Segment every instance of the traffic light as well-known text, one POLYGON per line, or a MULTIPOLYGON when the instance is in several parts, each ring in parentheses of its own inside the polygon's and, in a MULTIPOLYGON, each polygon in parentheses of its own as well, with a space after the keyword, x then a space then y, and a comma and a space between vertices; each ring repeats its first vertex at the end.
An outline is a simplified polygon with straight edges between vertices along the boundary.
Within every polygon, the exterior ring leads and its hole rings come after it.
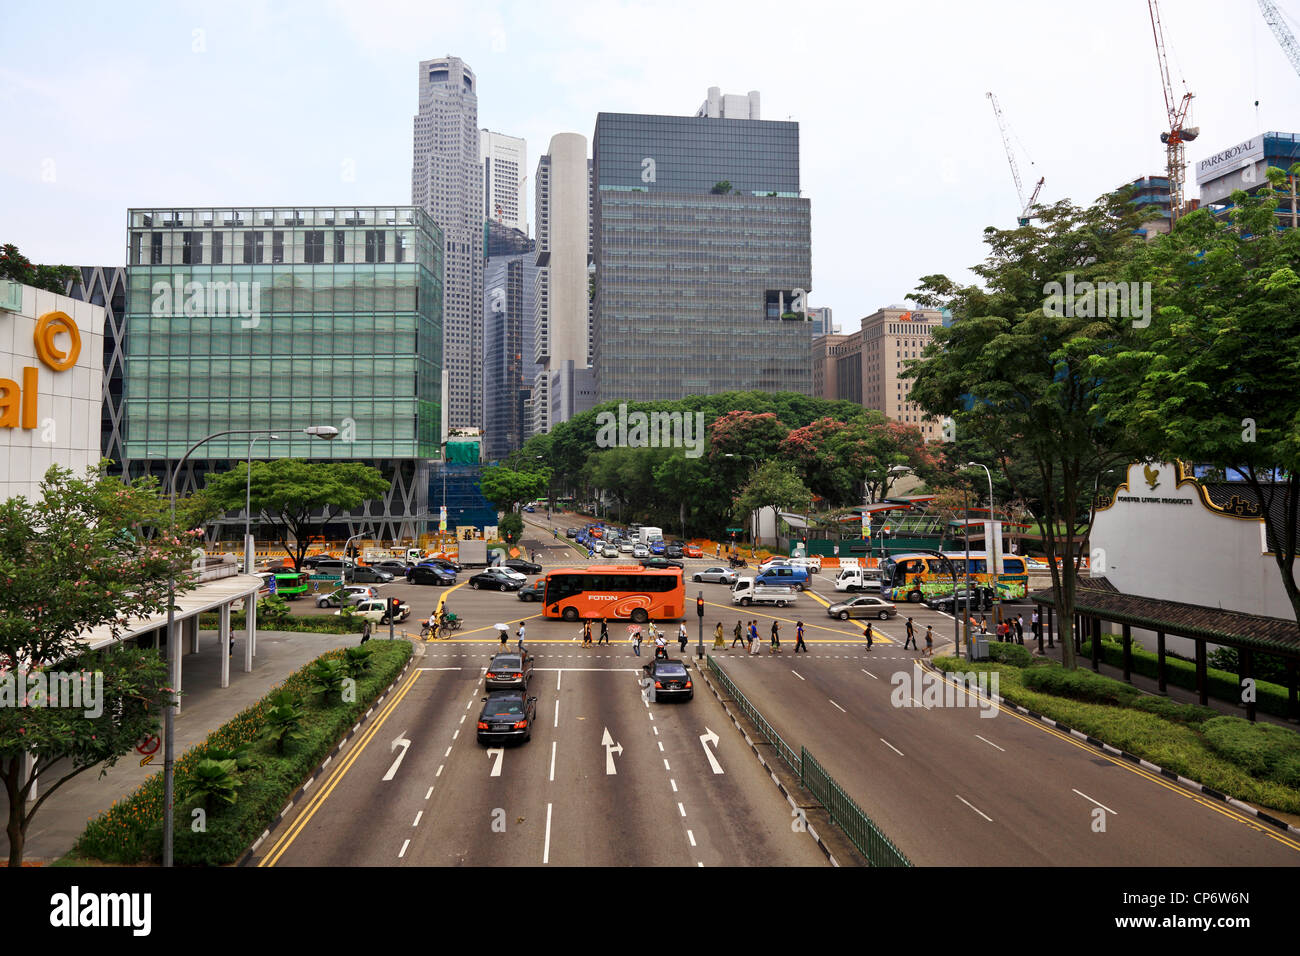
POLYGON ((400 598, 394 597, 390 597, 388 601, 390 613, 395 613, 399 611, 401 604, 400 598))
POLYGON ((698 596, 696 602, 697 616, 702 618, 704 615, 704 602, 702 596, 698 596))

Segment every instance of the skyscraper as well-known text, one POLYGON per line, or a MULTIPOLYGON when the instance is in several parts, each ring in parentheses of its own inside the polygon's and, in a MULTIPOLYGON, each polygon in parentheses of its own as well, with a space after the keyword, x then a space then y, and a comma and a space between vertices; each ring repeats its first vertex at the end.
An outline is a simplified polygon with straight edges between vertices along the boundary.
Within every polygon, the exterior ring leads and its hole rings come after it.
POLYGON ((811 392, 806 296, 811 287, 810 202, 799 194, 799 124, 751 119, 599 113, 593 146, 595 295, 593 362, 597 401, 678 399, 685 395, 750 390, 811 392))
POLYGON ((448 375, 447 424, 451 427, 481 427, 483 346, 482 317, 484 200, 475 75, 461 59, 449 56, 419 63, 419 108, 414 120, 414 157, 412 179, 412 203, 424 209, 444 234, 444 311, 445 329, 444 358, 448 375))
POLYGON ((519 448, 531 433, 531 393, 537 370, 533 357, 534 296, 536 272, 535 252, 529 251, 518 254, 490 257, 485 264, 484 343, 484 414, 485 418, 483 456, 486 461, 502 459, 519 448))
POLYGON ((483 166, 485 213, 488 219, 527 234, 527 150, 525 140, 484 129, 480 131, 480 160, 483 166))
POLYGON ((569 390, 575 381, 581 381, 589 364, 589 310, 591 294, 588 268, 589 256, 590 175, 586 137, 573 132, 553 135, 546 154, 539 159, 535 180, 537 247, 537 287, 535 299, 534 359, 540 367, 534 383, 532 432, 544 432, 557 423, 551 409, 561 409, 564 416, 583 410, 586 397, 552 394, 557 389, 569 390), (567 362, 572 362, 572 371, 561 376, 567 362))

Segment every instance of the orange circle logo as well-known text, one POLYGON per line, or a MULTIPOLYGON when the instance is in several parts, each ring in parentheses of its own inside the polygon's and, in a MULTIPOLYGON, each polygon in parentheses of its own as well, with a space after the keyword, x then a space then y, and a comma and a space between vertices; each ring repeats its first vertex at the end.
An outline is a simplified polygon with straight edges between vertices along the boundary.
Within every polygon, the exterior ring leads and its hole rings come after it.
POLYGON ((54 371, 64 371, 75 366, 81 350, 81 340, 77 325, 66 313, 59 311, 44 314, 38 319, 34 337, 36 354, 41 361, 54 371), (70 337, 67 351, 61 351, 56 344, 56 337, 62 333, 70 337))

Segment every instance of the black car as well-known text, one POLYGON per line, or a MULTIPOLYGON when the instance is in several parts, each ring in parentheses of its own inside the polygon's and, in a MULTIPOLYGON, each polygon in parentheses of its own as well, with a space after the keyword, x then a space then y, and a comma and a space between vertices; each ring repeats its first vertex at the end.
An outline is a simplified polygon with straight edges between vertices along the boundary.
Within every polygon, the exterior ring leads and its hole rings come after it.
POLYGON ((664 557, 670 558, 680 559, 684 557, 683 550, 680 543, 672 543, 665 546, 664 557))
POLYGON ((454 573, 458 573, 462 570, 462 566, 452 561, 441 558, 429 558, 421 561, 420 565, 425 566, 442 567, 454 573))
POLYGON ((421 585, 450 585, 456 583, 456 577, 454 573, 444 568, 426 565, 419 565, 411 569, 410 576, 410 583, 421 585))
POLYGON ((676 560, 665 557, 650 557, 640 559, 639 562, 643 567, 658 569, 675 568, 682 569, 684 566, 682 560, 676 560))
POLYGON ((471 589, 493 589, 503 591, 509 591, 518 590, 522 587, 524 582, 520 579, 512 577, 494 568, 489 568, 471 577, 468 582, 471 589))
POLYGON ((524 690, 531 677, 533 668, 533 655, 521 655, 516 652, 495 654, 484 676, 486 688, 490 691, 501 689, 511 689, 524 690))
POLYGON ((568 528, 565 532, 566 538, 576 538, 579 533, 578 529, 572 528, 568 528))
POLYGON ((397 577, 404 577, 408 566, 405 562, 390 559, 374 563, 370 567, 387 572, 397 577))
POLYGON ((499 744, 514 741, 526 741, 530 739, 532 726, 535 719, 537 698, 527 696, 525 691, 517 690, 492 691, 488 696, 483 698, 484 704, 477 722, 477 740, 483 744, 499 744))
POLYGON ((683 662, 677 659, 655 659, 642 667, 655 701, 661 701, 678 699, 691 700, 693 696, 693 683, 683 662))
POLYGON ((542 565, 519 558, 511 558, 503 561, 503 565, 526 575, 539 574, 542 572, 542 565))
MULTIPOLYGON (((966 593, 964 588, 959 588, 955 592, 930 598, 925 602, 928 607, 950 614, 964 612, 966 605, 966 593)), ((981 586, 972 588, 970 594, 970 607, 972 611, 988 611, 992 609, 993 601, 993 589, 981 586)))
POLYGON ((371 566, 360 566, 346 570, 346 577, 349 583, 369 584, 376 583, 388 583, 394 580, 394 575, 387 571, 371 566))
POLYGON ((518 596, 521 601, 540 601, 544 598, 545 584, 545 579, 541 579, 523 587, 518 592, 518 596))

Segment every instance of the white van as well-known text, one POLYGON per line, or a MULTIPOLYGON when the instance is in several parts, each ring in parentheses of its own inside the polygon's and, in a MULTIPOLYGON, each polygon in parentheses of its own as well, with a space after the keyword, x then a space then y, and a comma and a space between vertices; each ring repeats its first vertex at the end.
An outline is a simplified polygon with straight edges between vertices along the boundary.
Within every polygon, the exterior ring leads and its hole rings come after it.
POLYGON ((648 546, 652 541, 663 538, 662 528, 646 526, 641 526, 638 530, 638 536, 640 541, 648 546))
POLYGON ((848 591, 879 590, 881 583, 879 570, 856 567, 847 567, 840 570, 833 585, 837 591, 848 591))

